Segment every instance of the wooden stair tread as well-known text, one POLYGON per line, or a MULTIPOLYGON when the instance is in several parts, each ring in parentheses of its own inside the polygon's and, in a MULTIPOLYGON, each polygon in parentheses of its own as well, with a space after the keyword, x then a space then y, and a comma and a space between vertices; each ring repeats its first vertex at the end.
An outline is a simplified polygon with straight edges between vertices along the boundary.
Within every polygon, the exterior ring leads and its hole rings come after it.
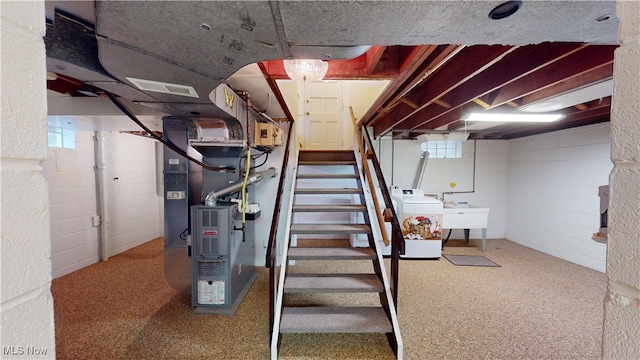
POLYGON ((319 161, 317 160, 326 161, 355 161, 355 155, 353 150, 300 150, 298 157, 299 162, 302 161, 319 161))
POLYGON ((297 175, 297 179, 352 179, 358 179, 360 175, 354 174, 302 174, 298 173, 297 175))
POLYGON ((354 160, 355 161, 347 160, 338 161, 324 160, 309 160, 307 161, 298 161, 298 165, 303 166, 354 166, 358 163, 354 160))
POLYGON ((363 234, 361 233, 369 234, 372 232, 371 227, 365 224, 292 224, 290 228, 291 234, 363 234))
POLYGON ((294 205, 292 209, 293 212, 362 212, 366 211, 366 206, 362 205, 345 205, 323 204, 307 204, 303 205, 294 205))
POLYGON ((292 247, 289 249, 288 256, 290 259, 303 260, 358 260, 362 259, 366 260, 371 259, 375 259, 376 255, 373 249, 364 247, 355 248, 355 247, 299 247, 292 247))
POLYGON ((312 300, 329 293, 352 293, 367 299, 377 293, 383 298, 385 290, 380 274, 370 273, 351 273, 331 267, 339 261, 357 260, 378 261, 376 250, 368 247, 351 247, 349 235, 358 234, 372 234, 372 227, 361 222, 354 224, 343 218, 350 213, 364 213, 366 220, 367 205, 344 201, 347 195, 363 195, 364 191, 360 184, 360 176, 354 151, 349 150, 337 151, 301 150, 298 157, 298 165, 302 173, 297 174, 295 181, 303 187, 295 187, 294 194, 307 196, 297 197, 291 210, 296 213, 300 223, 290 223, 290 234, 297 235, 297 246, 289 247, 286 260, 321 260, 321 274, 309 269, 306 273, 291 272, 288 268, 282 286, 289 299, 303 299, 303 305, 283 306, 280 318, 279 333, 385 333, 389 336, 394 330, 384 306, 354 306, 340 307, 336 301, 332 306, 319 306, 319 302, 312 300), (323 168, 323 174, 303 166, 335 166, 335 168, 323 168), (343 213, 333 224, 329 213, 343 213), (307 223, 312 221, 324 221, 321 223, 307 223), (311 196, 307 195, 330 195, 326 196, 311 196), (330 174, 338 171, 342 174, 330 174), (330 182, 318 182, 326 179, 330 182))
POLYGON ((311 248, 324 247, 341 248, 339 247, 346 248, 350 248, 351 246, 350 239, 324 239, 304 238, 298 237, 297 242, 297 247, 304 248, 302 247, 311 248))
POLYGON ((391 324, 384 311, 381 307, 284 307, 281 318, 280 329, 280 333, 389 333, 393 331, 391 324))
POLYGON ((360 188, 296 188, 294 193, 297 194, 362 194, 363 190, 360 188))
POLYGON ((326 293, 383 292, 384 289, 380 280, 375 274, 366 274, 362 273, 350 274, 305 274, 293 273, 286 276, 284 288, 285 293, 326 293))

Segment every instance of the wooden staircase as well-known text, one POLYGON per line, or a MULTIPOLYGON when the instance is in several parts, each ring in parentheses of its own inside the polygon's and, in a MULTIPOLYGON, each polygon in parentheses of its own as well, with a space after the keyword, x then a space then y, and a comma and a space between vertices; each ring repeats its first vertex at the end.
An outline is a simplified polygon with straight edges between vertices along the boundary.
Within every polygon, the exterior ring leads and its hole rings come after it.
POLYGON ((279 344, 281 334, 296 333, 385 333, 396 356, 401 358, 401 342, 395 312, 382 257, 376 247, 369 214, 362 177, 353 151, 299 151, 290 229, 290 247, 283 252, 282 269, 284 281, 279 299, 273 336, 278 338, 272 343, 272 358, 277 358, 277 345, 275 352, 273 344, 279 344), (369 241, 364 247, 352 247, 351 237, 363 233, 369 241))

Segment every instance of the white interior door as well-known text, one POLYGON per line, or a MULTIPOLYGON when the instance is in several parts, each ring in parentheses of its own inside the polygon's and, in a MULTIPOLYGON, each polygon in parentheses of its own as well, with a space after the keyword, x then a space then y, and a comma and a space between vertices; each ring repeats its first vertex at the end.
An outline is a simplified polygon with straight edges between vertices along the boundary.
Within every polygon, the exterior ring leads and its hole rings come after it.
POLYGON ((332 150, 343 149, 343 103, 342 84, 337 81, 326 81, 322 82, 305 82, 303 106, 304 112, 305 130, 304 149, 315 150, 332 150))

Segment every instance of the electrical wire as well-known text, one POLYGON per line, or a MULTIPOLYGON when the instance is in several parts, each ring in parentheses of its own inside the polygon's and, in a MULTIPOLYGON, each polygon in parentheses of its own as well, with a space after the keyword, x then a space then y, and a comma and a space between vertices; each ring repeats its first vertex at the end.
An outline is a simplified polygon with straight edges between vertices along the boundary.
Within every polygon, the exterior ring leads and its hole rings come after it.
MULTIPOLYGON (((269 154, 268 152, 264 152, 263 155, 267 154, 266 155, 265 160, 260 164, 259 165, 255 165, 249 169, 255 169, 262 166, 267 162, 269 154)), ((262 156, 261 154, 260 156, 262 156)))
POLYGON ((213 167, 198 160, 194 158, 189 155, 184 151, 172 143, 167 141, 153 132, 140 121, 129 109, 112 94, 108 91, 104 91, 107 97, 126 115, 145 131, 152 137, 182 156, 205 169, 212 171, 223 172, 228 172, 235 171, 235 168, 228 167, 220 168, 213 167))
MULTIPOLYGON (((258 159, 266 154, 267 154, 267 152, 261 151, 261 153, 256 155, 254 155, 250 158, 255 161, 257 159, 258 159)), ((242 156, 242 158, 246 158, 246 156, 242 156)), ((259 148, 258 150, 260 151, 259 148)))
POLYGON ((259 113, 257 114, 261 116, 269 122, 273 123, 275 127, 281 128, 281 125, 272 118, 269 116, 265 114, 267 113, 257 111, 257 109, 253 108, 259 113))

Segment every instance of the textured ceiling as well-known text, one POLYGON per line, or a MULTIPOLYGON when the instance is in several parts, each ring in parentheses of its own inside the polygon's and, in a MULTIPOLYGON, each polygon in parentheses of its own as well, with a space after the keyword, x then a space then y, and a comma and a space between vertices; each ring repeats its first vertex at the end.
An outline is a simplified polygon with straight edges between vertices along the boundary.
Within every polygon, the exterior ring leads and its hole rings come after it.
MULTIPOLYGON (((611 50, 596 45, 615 45, 618 25, 614 1, 524 1, 521 9, 510 17, 498 21, 489 19, 488 12, 501 1, 168 1, 77 1, 47 2, 47 12, 50 22, 46 36, 48 70, 82 83, 110 91, 127 99, 174 115, 215 114, 217 110, 208 100, 208 93, 221 82, 233 82, 229 78, 245 65, 267 60, 289 58, 316 58, 331 59, 332 67, 342 69, 339 78, 385 78, 393 81, 386 99, 380 99, 366 121, 380 123, 378 133, 399 129, 406 136, 412 128, 393 122, 405 117, 407 109, 396 108, 398 102, 408 104, 398 93, 430 82, 429 76, 437 73, 429 66, 451 70, 453 66, 471 69, 467 77, 452 85, 452 89, 465 89, 460 86, 512 53, 523 55, 523 46, 553 42, 585 43, 608 54, 611 50), (138 90, 128 81, 128 77, 192 86, 200 97, 194 98, 138 90), (505 45, 491 55, 473 44, 505 45), (399 110, 400 114, 380 120, 376 110, 387 112, 399 110), (357 65, 355 60, 340 62, 336 59, 361 58, 364 65, 357 65), (458 52, 466 56, 445 57, 458 52)), ((276 66, 272 61, 259 65, 267 80, 244 85, 252 92, 272 92, 278 97, 276 66)), ((408 94, 413 111, 441 102, 438 96, 458 97, 450 91, 428 99, 418 93, 408 94)), ((513 76, 525 78, 522 72, 513 76)), ((471 94, 480 97, 487 94, 471 94)))

